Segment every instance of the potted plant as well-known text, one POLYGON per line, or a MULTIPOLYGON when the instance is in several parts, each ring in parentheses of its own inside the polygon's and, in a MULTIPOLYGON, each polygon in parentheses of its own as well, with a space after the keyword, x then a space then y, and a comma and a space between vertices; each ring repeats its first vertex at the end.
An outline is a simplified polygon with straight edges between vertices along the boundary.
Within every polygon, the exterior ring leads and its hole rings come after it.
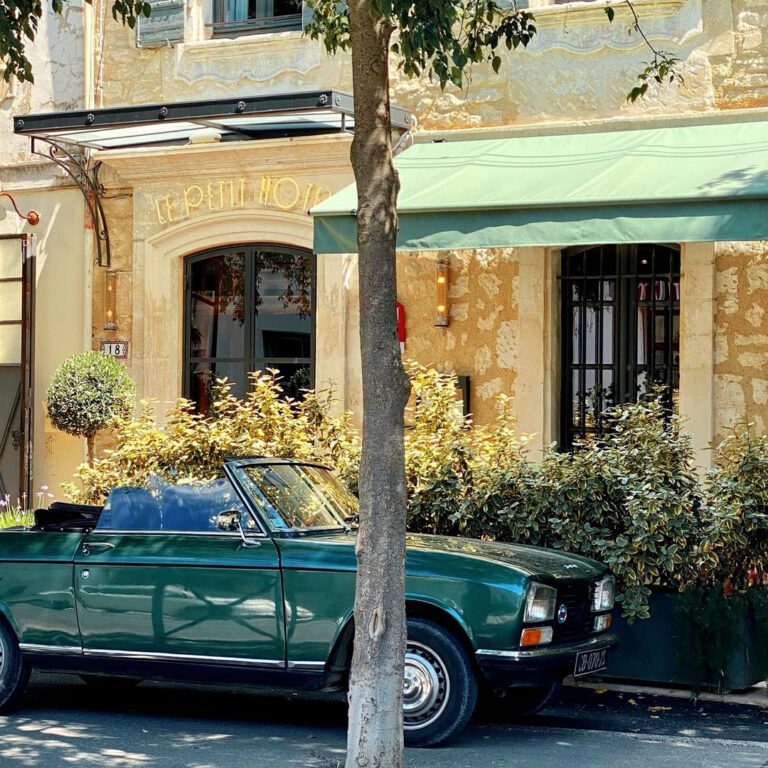
POLYGON ((696 567, 694 575, 689 572, 677 590, 655 587, 650 598, 650 619, 633 623, 620 616, 616 625, 622 643, 611 662, 610 677, 679 684, 723 692, 750 687, 768 677, 768 644, 764 639, 768 630, 768 582, 765 571, 768 549, 768 436, 754 437, 748 424, 741 424, 715 448, 713 465, 704 482, 693 528, 695 532, 686 556, 696 567))

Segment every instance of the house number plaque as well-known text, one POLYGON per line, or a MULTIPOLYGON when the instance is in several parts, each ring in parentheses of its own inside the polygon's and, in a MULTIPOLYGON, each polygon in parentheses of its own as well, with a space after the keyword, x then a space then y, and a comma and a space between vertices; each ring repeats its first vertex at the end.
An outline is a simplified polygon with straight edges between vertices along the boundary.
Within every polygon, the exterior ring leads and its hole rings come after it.
POLYGON ((128 358, 129 345, 129 341, 108 341, 102 340, 100 343, 100 351, 104 354, 108 355, 114 358, 124 360, 128 358))

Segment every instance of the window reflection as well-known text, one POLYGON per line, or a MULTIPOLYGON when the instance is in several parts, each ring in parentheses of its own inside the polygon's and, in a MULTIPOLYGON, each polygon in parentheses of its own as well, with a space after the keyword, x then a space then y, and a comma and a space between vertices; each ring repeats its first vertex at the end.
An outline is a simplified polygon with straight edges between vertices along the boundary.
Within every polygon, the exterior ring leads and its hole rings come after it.
POLYGON ((256 31, 261 30, 299 28, 301 24, 302 0, 214 0, 215 31, 225 31, 229 29, 237 31, 250 29, 256 31))
POLYGON ((247 466, 239 471, 247 492, 274 530, 318 528, 334 528, 344 526, 346 521, 358 514, 358 503, 354 496, 342 486, 329 470, 309 465, 275 463, 247 466))
POLYGON ((299 399, 305 390, 311 387, 311 367, 314 328, 312 310, 313 258, 311 254, 276 248, 268 250, 257 247, 231 249, 202 257, 192 257, 187 266, 187 329, 186 394, 196 405, 198 412, 208 412, 217 378, 227 377, 233 385, 233 394, 242 397, 247 393, 249 372, 277 369, 286 396, 299 399))

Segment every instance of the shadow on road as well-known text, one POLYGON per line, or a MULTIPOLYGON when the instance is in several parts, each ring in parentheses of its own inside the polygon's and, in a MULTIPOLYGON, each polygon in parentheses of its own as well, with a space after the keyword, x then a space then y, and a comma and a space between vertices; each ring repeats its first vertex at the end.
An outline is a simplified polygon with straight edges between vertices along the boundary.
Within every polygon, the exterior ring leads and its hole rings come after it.
MULTIPOLYGON (((280 693, 215 687, 179 686, 147 682, 135 688, 92 688, 75 677, 36 674, 18 712, 0 718, 0 767, 5 768, 204 768, 335 768, 343 764, 347 705, 342 696, 288 696, 280 693)), ((536 765, 540 768, 598 768, 612 766, 673 768, 766 767, 768 763, 768 711, 709 703, 704 704, 632 694, 598 693, 590 689, 565 689, 559 701, 547 711, 520 723, 507 722, 497 714, 474 722, 450 747, 436 750, 409 750, 408 765, 415 768, 514 767, 536 765)))

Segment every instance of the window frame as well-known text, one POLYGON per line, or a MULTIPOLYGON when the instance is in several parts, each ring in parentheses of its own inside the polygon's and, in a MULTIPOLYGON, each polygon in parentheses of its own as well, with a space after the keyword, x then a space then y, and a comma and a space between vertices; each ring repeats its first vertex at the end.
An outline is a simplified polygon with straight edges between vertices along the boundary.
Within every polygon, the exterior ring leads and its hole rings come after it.
MULTIPOLYGON (((183 364, 182 397, 191 398, 191 368, 194 363, 213 365, 223 363, 241 364, 245 375, 255 370, 256 361, 263 361, 264 369, 282 364, 301 364, 309 361, 309 388, 314 388, 316 369, 316 349, 317 257, 312 251, 283 244, 261 243, 248 243, 210 249, 188 256, 184 259, 183 364), (255 260, 257 252, 274 253, 307 257, 310 261, 310 353, 308 358, 267 357, 259 358, 255 357, 255 325, 254 321, 255 277, 255 260), (191 323, 192 305, 192 270, 194 265, 209 259, 245 252, 245 302, 244 353, 241 357, 192 357, 192 327, 191 323)), ((245 393, 250 388, 246 379, 242 384, 245 393)))
POLYGON ((247 19, 228 21, 224 21, 225 0, 212 0, 212 17, 211 28, 214 37, 225 37, 234 35, 257 34, 264 34, 273 32, 302 31, 302 17, 303 5, 296 14, 288 14, 277 16, 263 16, 247 19))
POLYGON ((613 370, 614 405, 637 401, 638 394, 631 384, 644 369, 647 373, 647 381, 654 382, 656 370, 668 371, 667 379, 663 384, 671 398, 677 370, 677 386, 679 392, 680 358, 674 364, 674 318, 677 313, 679 333, 682 295, 682 252, 679 243, 643 243, 622 245, 610 244, 573 247, 561 251, 560 287, 561 295, 560 336, 560 412, 559 445, 561 450, 570 450, 576 441, 603 434, 601 413, 608 405, 600 411, 594 429, 586 426, 587 405, 581 403, 579 425, 575 424, 573 418, 574 395, 573 388, 573 373, 592 370, 601 375, 600 385, 602 391, 602 371, 613 370), (663 311, 664 325, 664 362, 657 364, 653 353, 645 363, 638 362, 638 334, 637 311, 639 307, 648 307, 654 324, 650 337, 655 350, 657 307, 663 311), (596 307, 600 318, 596 336, 595 359, 591 364, 587 362, 586 332, 580 334, 579 363, 573 360, 574 327, 573 309, 580 306, 580 324, 586 318, 586 307, 596 307), (604 343, 603 308, 613 306, 613 338, 612 363, 606 364, 603 360, 604 343), (594 303, 588 299, 584 290, 582 299, 574 300, 570 286, 581 281, 585 288, 588 280, 597 281, 599 288, 598 298, 594 303), (656 249, 664 249, 670 256, 670 270, 658 270, 654 262, 656 249), (600 270, 590 272, 586 265, 587 253, 600 251, 600 270), (649 270, 643 273, 640 268, 641 249, 651 249, 652 259, 649 270), (669 298, 657 299, 655 287, 658 280, 666 280, 670 291, 669 298), (638 287, 643 280, 653 286, 649 300, 638 300, 638 287), (573 274, 568 260, 580 256, 584 258, 582 275, 573 274), (602 283, 607 280, 614 282, 614 297, 612 301, 605 301, 602 283), (614 271, 605 271, 603 249, 611 249, 615 267, 614 271), (676 283, 678 292, 676 298, 670 294, 676 283), (673 268, 676 257, 678 270, 673 268))
POLYGON ((270 467, 277 466, 308 467, 323 470, 335 477, 332 467, 312 461, 300 461, 289 459, 258 458, 236 460, 225 465, 225 473, 240 492, 241 498, 246 499, 248 508, 252 515, 259 520, 261 527, 268 532, 268 536, 272 538, 301 538, 317 533, 348 531, 349 527, 343 521, 340 525, 328 526, 313 526, 295 527, 287 525, 283 528, 275 526, 270 518, 264 513, 245 486, 246 482, 254 486, 265 505, 269 506, 282 521, 286 522, 281 511, 268 499, 256 482, 247 477, 247 469, 254 467, 270 467))

